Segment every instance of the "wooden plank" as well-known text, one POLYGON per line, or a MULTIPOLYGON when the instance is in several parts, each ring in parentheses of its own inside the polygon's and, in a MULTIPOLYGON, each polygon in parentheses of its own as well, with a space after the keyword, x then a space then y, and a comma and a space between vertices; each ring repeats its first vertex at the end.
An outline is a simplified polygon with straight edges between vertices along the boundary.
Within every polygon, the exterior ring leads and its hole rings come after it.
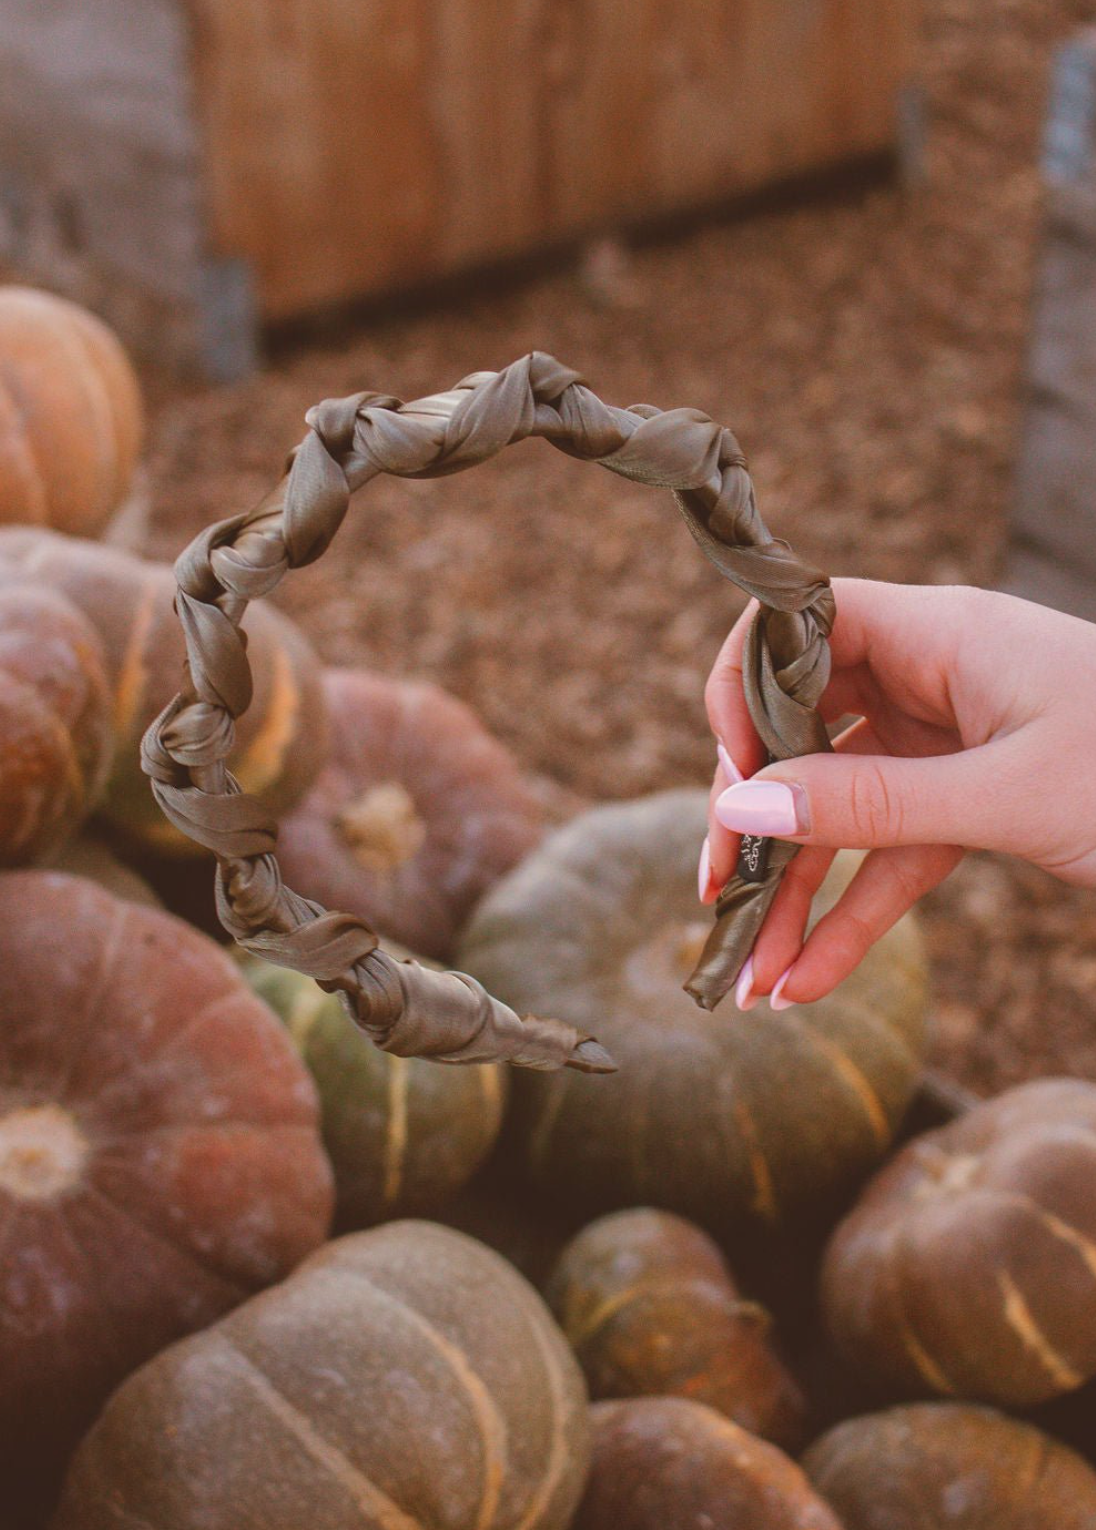
POLYGON ((614 225, 741 193, 772 181, 895 144, 897 95, 910 70, 916 7, 908 0, 699 0, 586 0, 219 0, 190 0, 198 110, 214 251, 251 264, 263 314, 275 318, 367 293, 374 293, 614 225))
POLYGON ((1096 577, 1096 32, 1088 29, 1059 52, 1054 70, 1044 161, 1047 201, 1046 227, 1034 302, 1029 367, 1029 391, 1018 470, 1014 518, 1016 538, 1046 559, 1056 559, 1075 575, 1096 577))
POLYGON ((81 281, 83 264, 137 285, 148 293, 170 299, 189 299, 201 248, 200 171, 187 87, 186 30, 173 0, 0 0, 0 161, 5 189, 2 247, 6 257, 28 273, 70 289, 81 281))

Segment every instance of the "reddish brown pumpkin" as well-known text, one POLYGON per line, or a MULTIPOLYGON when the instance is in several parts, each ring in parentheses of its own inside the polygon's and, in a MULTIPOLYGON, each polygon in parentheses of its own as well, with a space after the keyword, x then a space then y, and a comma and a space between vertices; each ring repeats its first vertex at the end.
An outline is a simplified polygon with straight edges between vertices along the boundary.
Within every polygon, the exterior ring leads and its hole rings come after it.
POLYGON ((21 865, 54 854, 93 807, 105 787, 113 753, 109 695, 101 642, 84 616, 60 595, 38 585, 0 586, 0 866, 21 865))
POLYGON ((326 670, 323 687, 333 728, 329 760, 308 796, 282 826, 278 851, 287 883, 329 907, 361 916, 383 934, 425 955, 445 960, 451 955, 456 933, 478 896, 535 844, 541 833, 540 812, 510 753, 486 732, 468 708, 433 685, 402 682, 360 671, 326 670))
MULTIPOLYGON (((172 570, 112 548, 46 532, 13 528, 0 531, 0 578, 33 575, 63 592, 88 618, 101 636, 112 693, 116 756, 102 810, 119 832, 154 851, 195 855, 199 848, 170 825, 158 808, 140 765, 139 746, 146 727, 177 692, 185 651, 182 630, 173 609, 176 585, 172 570)), ((272 607, 253 601, 244 622, 254 683, 253 703, 237 724, 237 746, 230 763, 245 789, 257 795, 279 815, 297 801, 315 776, 326 749, 326 715, 319 685, 320 667, 309 645, 293 623, 272 607)))
POLYGON ((648 1398, 598 1403, 591 1411, 594 1433, 594 1457, 587 1488, 572 1530, 843 1530, 836 1517, 812 1489, 800 1468, 777 1448, 758 1439, 707 1406, 679 1398, 648 1398))
POLYGON ((0 1475, 7 1503, 56 1489, 57 1468, 114 1384, 167 1342, 209 1322, 254 1290, 279 1278, 324 1237, 331 1211, 331 1172, 319 1142, 316 1091, 279 1023, 248 990, 231 961, 211 942, 169 915, 117 899, 87 880, 54 872, 22 871, 0 876, 0 1475))
POLYGON ((580 1372, 542 1301, 522 1277, 489 1249, 449 1229, 425 1222, 397 1222, 327 1244, 282 1285, 248 1302, 214 1327, 171 1348, 130 1378, 113 1396, 73 1461, 53 1530, 126 1530, 143 1525, 171 1530, 499 1530, 568 1530, 590 1458, 588 1410, 580 1372))
POLYGON ((751 1432, 788 1448, 802 1443, 804 1403, 796 1385, 770 1346, 771 1320, 766 1310, 741 1298, 717 1244, 697 1227, 670 1213, 637 1208, 607 1216, 587 1226, 565 1248, 546 1287, 546 1297, 578 1357, 594 1400, 669 1394, 708 1404, 751 1432))
POLYGON ((49 526, 83 536, 96 537, 129 490, 140 446, 143 424, 140 391, 130 363, 112 331, 88 311, 65 299, 26 287, 0 286, 0 522, 20 522, 49 526))
POLYGON ((816 1489, 832 1504, 846 1530, 929 1530, 938 1526, 953 1530, 1091 1530, 1096 1524, 1096 1475, 1080 1456, 1036 1428, 984 1407, 952 1403, 929 1403, 896 1408, 844 1422, 818 1440, 804 1458, 804 1466, 816 1489))
POLYGON ((916 1139, 876 1176, 832 1239, 823 1268, 823 1305, 832 1337, 850 1365, 895 1396, 954 1395, 1022 1408, 1077 1388, 1096 1371, 1096 1085, 1070 1080, 1042 1080, 1008 1091, 947 1126, 916 1139))

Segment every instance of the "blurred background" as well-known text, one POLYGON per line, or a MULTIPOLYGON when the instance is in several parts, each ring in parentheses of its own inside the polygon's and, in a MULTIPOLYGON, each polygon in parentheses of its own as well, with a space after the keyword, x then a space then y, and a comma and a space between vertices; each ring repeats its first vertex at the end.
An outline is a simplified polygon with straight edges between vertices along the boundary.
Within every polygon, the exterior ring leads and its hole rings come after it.
MULTIPOLYGON (((417 6, 320 0, 0 0, 0 258, 4 275, 75 296, 113 323, 139 364, 150 413, 142 495, 124 533, 136 550, 171 559, 206 522, 252 505, 276 479, 314 401, 367 388, 413 398, 537 348, 556 354, 610 401, 693 406, 730 425, 744 443, 769 527, 831 573, 920 582, 1038 583, 1032 561, 1076 573, 1066 539, 1043 558, 1024 481, 1047 484, 1033 436, 1055 390, 1035 374, 1057 238, 1077 249, 1092 116, 1081 0, 647 0, 642 4, 422 0, 417 6)), ((698 554, 667 499, 530 444, 473 473, 431 484, 378 481, 362 497, 329 554, 277 592, 328 661, 435 680, 467 701, 542 781, 556 811, 707 778, 715 761, 702 705, 703 679, 741 603, 698 554)), ((926 905, 937 992, 936 1061, 981 1093, 1040 1072, 1096 1076, 1096 908, 1092 899, 1023 866, 974 855, 926 905)), ((1078 328, 1053 309, 1059 342, 1078 328)))

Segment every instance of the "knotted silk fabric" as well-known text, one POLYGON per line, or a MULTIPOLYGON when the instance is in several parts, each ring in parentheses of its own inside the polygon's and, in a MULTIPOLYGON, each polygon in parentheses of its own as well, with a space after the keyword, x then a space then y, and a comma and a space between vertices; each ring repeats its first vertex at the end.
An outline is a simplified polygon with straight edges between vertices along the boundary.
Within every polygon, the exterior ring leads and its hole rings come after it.
MULTIPOLYGON (((177 602, 188 654, 182 690, 146 732, 142 763, 166 817, 216 856, 217 910, 226 928, 247 951, 310 975, 325 989, 339 993, 352 1016, 380 1048, 450 1063, 505 1061, 533 1068, 609 1072, 615 1065, 596 1040, 557 1020, 517 1016, 465 974, 435 972, 380 952, 376 935, 360 918, 328 911, 283 885, 275 855, 276 826, 259 801, 243 793, 225 763, 234 745, 235 721, 250 704, 252 683, 241 623, 250 600, 270 593, 289 569, 312 563, 326 550, 347 512, 350 496, 379 474, 428 479, 464 470, 531 436, 632 480, 671 490, 692 534, 719 571, 760 603, 745 649, 744 686, 751 716, 772 760, 830 748, 816 705, 827 683, 834 605, 828 579, 769 534, 759 515, 745 460, 734 435, 697 410, 608 406, 586 387, 579 373, 536 351, 499 372, 474 372, 448 391, 408 403, 374 392, 325 401, 307 413, 308 434, 293 454, 284 480, 256 509, 210 526, 176 561, 177 602)), ((687 989, 709 1010, 733 986, 796 846, 773 841, 759 880, 736 874, 717 900, 715 926, 687 989)))

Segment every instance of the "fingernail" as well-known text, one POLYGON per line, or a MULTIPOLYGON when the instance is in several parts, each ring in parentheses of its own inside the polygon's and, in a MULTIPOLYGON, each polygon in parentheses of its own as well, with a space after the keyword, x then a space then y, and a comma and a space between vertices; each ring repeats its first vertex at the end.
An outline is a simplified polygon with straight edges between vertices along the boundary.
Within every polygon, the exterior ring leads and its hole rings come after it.
POLYGON ((728 787, 717 799, 714 811, 719 822, 733 832, 776 837, 809 833, 810 826, 809 811, 805 791, 796 785, 753 778, 728 787))
POLYGON ((709 839, 705 836, 700 853, 698 868, 698 895, 701 902, 705 902, 709 887, 711 868, 709 839))
POLYGON ((717 754, 719 762, 728 781, 734 784, 742 782, 744 778, 738 769, 722 741, 717 741, 717 754))
POLYGON ((794 967, 789 966, 775 984, 769 999, 771 1010, 782 1011, 794 1006, 795 1001, 783 997, 783 992, 794 967))
POLYGON ((735 989, 735 1002, 739 1012, 746 1012, 752 1009, 758 1002, 758 996, 753 993, 753 982, 754 970, 752 954, 746 960, 739 975, 735 989))

